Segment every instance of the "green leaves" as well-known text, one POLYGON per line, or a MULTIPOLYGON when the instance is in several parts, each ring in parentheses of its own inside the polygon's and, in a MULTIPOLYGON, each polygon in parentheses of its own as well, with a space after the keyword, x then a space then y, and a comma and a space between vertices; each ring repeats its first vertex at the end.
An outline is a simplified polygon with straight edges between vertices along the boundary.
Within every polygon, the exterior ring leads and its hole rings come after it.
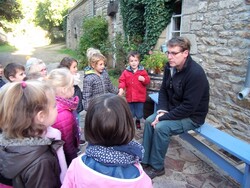
POLYGON ((91 47, 96 48, 100 50, 105 54, 105 50, 108 39, 108 23, 105 18, 98 16, 97 16, 95 17, 88 18, 83 21, 83 30, 84 32, 82 36, 81 36, 79 48, 79 54, 81 55, 81 59, 80 62, 83 63, 83 66, 88 64, 87 63, 86 53, 87 49, 91 47))
POLYGON ((133 37, 134 36, 142 36, 143 40, 139 47, 139 52, 143 55, 147 53, 152 47, 154 47, 162 31, 166 28, 170 21, 172 15, 173 9, 173 4, 175 0, 121 0, 120 2, 125 34, 127 36, 133 37))
POLYGON ((20 3, 18 1, 10 0, 0 0, 0 28, 3 27, 1 28, 7 29, 6 25, 4 24, 6 21, 9 22, 15 22, 19 20, 23 17, 21 10, 20 3))
POLYGON ((157 70, 155 69, 162 70, 164 66, 168 60, 166 55, 163 52, 159 51, 149 51, 152 53, 144 55, 144 58, 142 62, 141 60, 141 63, 145 68, 149 70, 150 69, 157 70))
POLYGON ((73 2, 73 0, 56 0, 58 1, 50 0, 45 0, 43 1, 39 1, 35 14, 36 16, 35 23, 39 26, 46 30, 51 31, 53 27, 62 27, 63 19, 64 17, 67 13, 68 8, 69 8, 72 6, 73 2))

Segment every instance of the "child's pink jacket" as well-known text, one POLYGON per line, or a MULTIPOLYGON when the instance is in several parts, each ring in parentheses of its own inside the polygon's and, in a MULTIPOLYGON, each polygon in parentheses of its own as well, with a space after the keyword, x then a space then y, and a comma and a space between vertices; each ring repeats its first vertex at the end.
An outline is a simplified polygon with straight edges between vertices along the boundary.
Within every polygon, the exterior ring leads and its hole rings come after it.
POLYGON ((121 179, 108 176, 95 171, 84 164, 82 160, 82 154, 72 161, 72 162, 68 169, 63 183, 61 187, 62 188, 92 188, 90 187, 99 188, 115 188, 113 187, 122 188, 152 188, 152 182, 151 180, 143 170, 141 166, 142 165, 135 165, 139 170, 141 175, 139 177, 132 179, 121 179))
MULTIPOLYGON (((57 155, 59 162, 60 167, 61 169, 60 178, 61 182, 63 182, 67 169, 67 165, 64 152, 63 147, 60 147, 57 151, 57 155)), ((54 138, 56 140, 61 140, 61 132, 59 130, 52 127, 48 127, 47 130, 47 132, 45 136, 49 138, 54 138)))

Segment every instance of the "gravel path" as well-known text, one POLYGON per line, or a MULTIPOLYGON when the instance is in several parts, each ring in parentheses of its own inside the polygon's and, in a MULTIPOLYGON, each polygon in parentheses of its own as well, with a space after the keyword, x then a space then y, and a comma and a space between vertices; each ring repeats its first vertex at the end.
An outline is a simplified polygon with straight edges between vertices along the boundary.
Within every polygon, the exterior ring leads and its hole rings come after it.
POLYGON ((66 47, 65 43, 57 43, 59 44, 54 44, 46 46, 34 48, 30 47, 25 48, 27 49, 18 50, 14 52, 1 52, 0 55, 0 61, 4 66, 11 62, 20 63, 24 65, 25 65, 27 56, 35 57, 41 59, 48 65, 60 62, 63 57, 68 56, 67 54, 62 54, 58 52, 58 50, 66 48, 66 47))

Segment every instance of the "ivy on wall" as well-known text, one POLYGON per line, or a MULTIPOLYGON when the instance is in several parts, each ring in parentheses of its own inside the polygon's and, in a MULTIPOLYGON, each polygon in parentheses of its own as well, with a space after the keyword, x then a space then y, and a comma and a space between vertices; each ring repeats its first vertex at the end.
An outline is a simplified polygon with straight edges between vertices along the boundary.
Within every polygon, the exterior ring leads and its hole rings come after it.
POLYGON ((177 0, 120 0, 121 13, 123 18, 123 23, 125 34, 125 36, 132 38, 137 38, 139 35, 143 40, 139 47, 139 51, 142 55, 147 54, 147 52, 155 46, 160 35, 170 22, 171 16, 172 16, 174 3, 177 0))

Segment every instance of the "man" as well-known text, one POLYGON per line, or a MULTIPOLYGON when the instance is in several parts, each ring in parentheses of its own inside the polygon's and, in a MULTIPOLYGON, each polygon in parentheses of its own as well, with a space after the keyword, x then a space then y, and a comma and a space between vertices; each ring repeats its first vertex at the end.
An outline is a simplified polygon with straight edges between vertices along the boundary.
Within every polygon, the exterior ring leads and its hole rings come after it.
POLYGON ((161 176, 165 173, 164 166, 164 162, 171 136, 180 134, 189 130, 194 129, 202 125, 208 112, 209 98, 209 84, 203 68, 193 60, 190 55, 190 42, 188 39, 181 37, 175 37, 168 41, 167 45, 168 49, 166 53, 169 61, 165 68, 163 80, 159 93, 158 108, 157 112, 147 118, 145 124, 143 139, 143 145, 145 149, 144 159, 143 157, 142 165, 149 176, 152 179, 157 176, 161 176))

